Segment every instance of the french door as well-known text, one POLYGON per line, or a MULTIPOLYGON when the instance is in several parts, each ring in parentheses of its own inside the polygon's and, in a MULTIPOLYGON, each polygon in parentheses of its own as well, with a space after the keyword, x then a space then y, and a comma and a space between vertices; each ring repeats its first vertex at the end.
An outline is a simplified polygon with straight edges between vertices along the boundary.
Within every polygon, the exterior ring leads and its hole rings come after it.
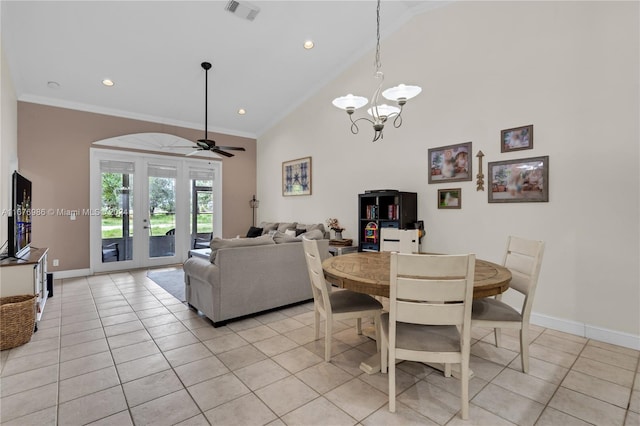
POLYGON ((181 263, 186 259, 189 249, 197 247, 214 236, 221 235, 221 162, 98 149, 91 149, 91 211, 101 213, 91 216, 91 267, 95 272, 108 271, 181 263))

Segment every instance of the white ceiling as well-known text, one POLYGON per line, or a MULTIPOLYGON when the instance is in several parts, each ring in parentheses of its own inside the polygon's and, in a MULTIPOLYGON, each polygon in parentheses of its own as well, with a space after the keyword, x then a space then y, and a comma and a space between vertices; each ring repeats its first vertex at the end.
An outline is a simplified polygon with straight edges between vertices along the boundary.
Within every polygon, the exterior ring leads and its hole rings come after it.
MULTIPOLYGON (((352 1, 250 1, 261 9, 253 23, 225 11, 226 1, 1 1, 2 44, 19 100, 77 109, 195 128, 204 128, 204 72, 199 63, 206 61, 214 65, 209 74, 209 130, 250 137, 257 137, 365 53, 371 54, 375 45, 376 3, 370 0, 352 1), (312 39, 317 47, 308 52, 301 46, 306 39, 312 39), (100 83, 105 77, 115 81, 115 86, 108 88, 100 83), (51 80, 61 86, 55 90, 47 86, 51 80), (247 109, 244 117, 236 114, 239 108, 247 109)), ((381 2, 381 38, 386 37, 414 15, 448 2, 434 1, 386 1, 381 2)))

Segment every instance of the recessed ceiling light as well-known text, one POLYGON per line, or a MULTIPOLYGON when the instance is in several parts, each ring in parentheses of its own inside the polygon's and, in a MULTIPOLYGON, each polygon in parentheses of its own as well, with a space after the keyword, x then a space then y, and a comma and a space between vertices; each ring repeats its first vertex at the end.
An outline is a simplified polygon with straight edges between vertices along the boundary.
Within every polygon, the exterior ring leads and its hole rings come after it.
POLYGON ((109 87, 114 86, 114 82, 112 80, 108 79, 103 79, 102 82, 102 84, 109 87))
POLYGON ((60 88, 60 84, 57 82, 53 81, 49 81, 48 83, 47 81, 47 86, 52 89, 58 89, 60 88))
POLYGON ((240 115, 244 115, 246 114, 246 110, 242 108, 241 107, 238 111, 239 116, 240 115))
POLYGON ((303 47, 308 50, 312 49, 314 46, 314 42, 312 40, 308 40, 304 42, 303 47))

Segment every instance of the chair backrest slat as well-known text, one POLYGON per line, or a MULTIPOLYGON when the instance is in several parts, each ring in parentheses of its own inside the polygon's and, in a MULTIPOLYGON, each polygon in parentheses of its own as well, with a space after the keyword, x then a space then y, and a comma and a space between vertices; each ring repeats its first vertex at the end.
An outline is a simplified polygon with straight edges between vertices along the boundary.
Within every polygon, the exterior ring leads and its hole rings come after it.
POLYGON ((510 283, 510 287, 528 297, 532 297, 536 287, 540 270, 544 248, 544 242, 540 241, 523 239, 518 237, 510 236, 507 240, 507 247, 502 265, 506 267, 512 272, 512 279, 510 283))
POLYGON ((428 286, 423 284, 425 280, 421 279, 402 277, 398 277, 397 281, 402 284, 398 285, 396 296, 398 300, 402 299, 417 300, 427 300, 444 302, 455 301, 459 301, 464 299, 466 288, 466 280, 462 279, 455 279, 449 280, 437 279, 431 280, 428 286))
POLYGON ((428 325, 455 325, 459 326, 463 324, 464 318, 464 303, 458 303, 445 304, 437 303, 419 303, 404 301, 397 301, 395 305, 397 309, 396 321, 410 323, 428 325))
POLYGON ((329 294, 328 285, 325 279, 322 264, 322 257, 319 252, 318 243, 316 240, 309 240, 303 237, 302 242, 310 280, 311 283, 314 300, 322 310, 330 314, 331 312, 331 305, 329 301, 329 294))
MULTIPOLYGON (((400 254, 393 252, 391 256, 390 296, 390 319, 392 323, 397 321, 428 325, 456 325, 469 324, 470 318, 475 266, 475 255, 444 255, 400 254)), ((464 334, 469 333, 469 327, 465 327, 464 334)))
POLYGON ((420 242, 418 229, 404 230, 393 228, 382 228, 380 236, 381 245, 380 250, 382 251, 389 252, 394 251, 402 253, 417 253, 419 250, 419 246, 420 242))

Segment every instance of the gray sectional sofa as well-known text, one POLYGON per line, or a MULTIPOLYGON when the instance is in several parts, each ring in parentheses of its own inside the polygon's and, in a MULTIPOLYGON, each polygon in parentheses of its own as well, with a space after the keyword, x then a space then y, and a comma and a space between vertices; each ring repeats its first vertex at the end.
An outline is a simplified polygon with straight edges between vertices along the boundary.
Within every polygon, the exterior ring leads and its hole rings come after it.
MULTIPOLYGON (((212 253, 210 258, 190 257, 183 265, 185 277, 186 299, 189 305, 205 314, 217 326, 224 324, 230 320, 296 303, 307 301, 313 298, 300 235, 293 237, 280 232, 275 232, 255 238, 246 238, 230 240, 215 239, 211 241, 212 253)), ((326 232, 310 232, 319 242, 322 253, 328 253, 328 239, 324 239, 326 232)))

